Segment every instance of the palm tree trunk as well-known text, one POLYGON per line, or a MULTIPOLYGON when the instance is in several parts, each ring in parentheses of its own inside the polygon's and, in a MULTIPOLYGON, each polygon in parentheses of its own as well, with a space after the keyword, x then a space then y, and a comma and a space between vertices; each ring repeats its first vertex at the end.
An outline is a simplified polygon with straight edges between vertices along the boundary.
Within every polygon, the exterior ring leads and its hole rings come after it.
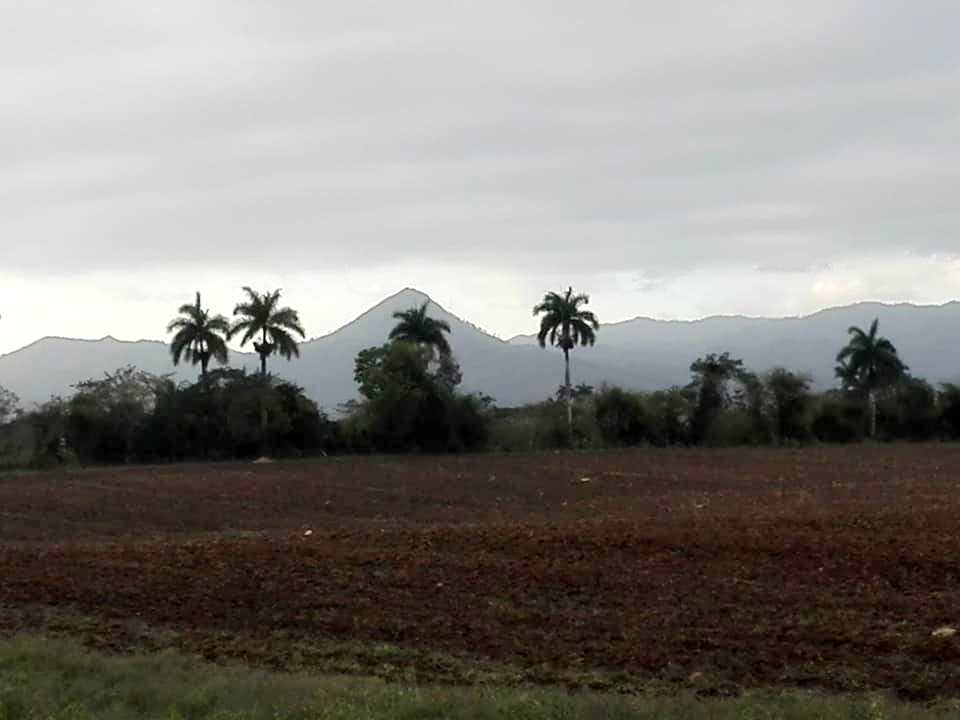
POLYGON ((263 352, 261 352, 261 375, 263 383, 260 395, 260 421, 261 443, 261 455, 265 456, 267 453, 267 437, 268 417, 266 401, 266 395, 268 390, 267 383, 267 333, 265 327, 262 332, 262 342, 263 352))
POLYGON ((568 430, 571 447, 573 444, 573 401, 571 385, 570 370, 569 348, 564 346, 565 372, 565 392, 567 407, 567 414, 568 430))
POLYGON ((265 384, 261 391, 260 398, 260 420, 261 442, 261 454, 266 456, 267 450, 267 436, 268 416, 265 396, 267 391, 266 385, 265 384))
POLYGON ((262 339, 261 341, 263 350, 261 353, 261 375, 266 378, 267 370, 267 354, 266 350, 267 346, 267 332, 265 326, 262 331, 262 339))
POLYGON ((871 440, 876 438, 877 426, 877 406, 875 394, 873 390, 869 390, 868 393, 868 406, 869 428, 869 436, 871 440))

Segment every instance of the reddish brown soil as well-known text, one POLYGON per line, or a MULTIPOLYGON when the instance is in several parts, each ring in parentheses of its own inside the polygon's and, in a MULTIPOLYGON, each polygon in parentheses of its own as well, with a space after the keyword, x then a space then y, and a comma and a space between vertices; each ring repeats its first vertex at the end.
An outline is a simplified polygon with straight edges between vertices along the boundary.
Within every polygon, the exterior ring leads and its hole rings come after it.
POLYGON ((960 623, 960 447, 900 446, 777 451, 658 451, 489 457, 338 460, 270 465, 166 467, 0 477, 0 610, 12 613, 50 607, 100 619, 107 629, 133 619, 196 638, 230 634, 248 642, 223 654, 258 656, 253 647, 277 635, 307 641, 378 641, 526 667, 621 672, 639 677, 708 674, 746 685, 786 683, 900 688, 905 694, 960 693, 960 638, 935 639, 932 630, 960 623))

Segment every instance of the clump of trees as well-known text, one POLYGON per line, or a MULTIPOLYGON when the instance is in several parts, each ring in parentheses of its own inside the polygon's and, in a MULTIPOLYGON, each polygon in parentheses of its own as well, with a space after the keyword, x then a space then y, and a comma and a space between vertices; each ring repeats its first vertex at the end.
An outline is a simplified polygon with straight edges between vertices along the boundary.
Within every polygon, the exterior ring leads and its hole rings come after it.
POLYGON ((55 398, 18 417, 6 426, 7 454, 16 464, 46 467, 78 462, 82 464, 143 463, 253 458, 265 452, 280 457, 299 457, 338 449, 337 427, 298 386, 273 378, 247 374, 245 370, 224 368, 207 372, 201 382, 176 384, 170 378, 153 375, 130 366, 74 385, 76 391, 69 399, 55 398), (266 424, 262 423, 261 411, 265 410, 266 424))
POLYGON ((280 306, 281 290, 261 293, 244 286, 245 299, 234 308, 234 322, 203 307, 201 294, 197 292, 194 302, 182 305, 166 329, 173 334, 170 350, 174 365, 184 361, 200 368, 199 382, 175 384, 173 380, 128 367, 77 383, 70 399, 54 398, 28 412, 5 411, 5 395, 0 391, 0 450, 9 464, 47 466, 74 462, 99 463, 165 462, 192 459, 210 460, 253 457, 262 454, 291 457, 339 449, 338 428, 299 387, 267 373, 267 359, 276 353, 288 359, 300 355, 295 336, 306 337, 296 310, 280 306), (226 366, 229 360, 228 340, 238 336, 241 347, 252 340, 262 363, 259 375, 227 367, 210 370, 211 360, 226 366))
POLYGON ((681 445, 794 445, 813 442, 840 443, 865 439, 894 440, 960 439, 960 385, 946 384, 938 388, 910 374, 891 340, 881 337, 876 319, 866 330, 852 326, 836 358, 837 389, 813 393, 810 377, 779 367, 759 375, 727 352, 707 354, 691 363, 688 384, 652 392, 572 384, 569 355, 575 347, 595 344, 599 322, 586 307, 589 297, 569 289, 546 294, 533 313, 542 317, 537 341, 561 349, 565 359, 564 379, 553 398, 521 408, 496 408, 491 397, 460 392, 462 373, 449 340, 450 324, 429 314, 429 303, 394 313, 395 324, 382 345, 362 349, 355 359, 354 376, 361 398, 342 407, 338 419, 329 418, 299 387, 268 373, 268 359, 275 354, 290 359, 299 356, 298 340, 306 336, 297 311, 280 305, 281 290, 260 293, 245 286, 243 301, 235 305, 233 322, 203 307, 200 292, 170 323, 172 361, 200 366, 197 383, 180 383, 130 367, 77 383, 70 398, 55 398, 24 412, 14 394, 0 387, 0 464, 47 466, 68 463, 119 463, 246 458, 262 455, 295 456, 337 452, 444 452, 681 445), (260 359, 258 374, 230 368, 228 342, 237 337, 241 346, 251 342, 260 359))
POLYGON ((880 336, 876 320, 868 329, 850 328, 850 341, 838 354, 837 376, 841 381, 840 388, 820 393, 813 393, 811 377, 778 367, 759 375, 729 353, 707 354, 690 364, 691 379, 687 385, 649 393, 604 386, 596 392, 571 392, 569 406, 574 410, 574 430, 566 435, 558 431, 558 398, 524 408, 497 410, 491 431, 492 445, 501 450, 648 445, 692 445, 715 446, 750 445, 796 445, 813 442, 844 443, 867 439, 924 441, 960 439, 960 386, 948 384, 935 388, 923 379, 912 377, 891 341, 880 336))
POLYGON ((356 358, 354 377, 363 400, 346 406, 347 415, 342 424, 345 442, 352 450, 364 452, 456 452, 484 448, 487 442, 489 398, 457 392, 462 376, 446 336, 450 331, 449 323, 428 316, 428 303, 419 307, 395 313, 396 326, 390 331, 387 344, 362 350, 356 358))
POLYGON ((896 349, 891 341, 878 335, 879 320, 875 319, 867 332, 858 327, 849 327, 850 340, 837 356, 836 376, 842 381, 844 390, 858 394, 865 400, 868 426, 867 430, 869 437, 875 438, 877 434, 877 402, 879 393, 900 383, 905 376, 908 368, 901 360, 896 349))

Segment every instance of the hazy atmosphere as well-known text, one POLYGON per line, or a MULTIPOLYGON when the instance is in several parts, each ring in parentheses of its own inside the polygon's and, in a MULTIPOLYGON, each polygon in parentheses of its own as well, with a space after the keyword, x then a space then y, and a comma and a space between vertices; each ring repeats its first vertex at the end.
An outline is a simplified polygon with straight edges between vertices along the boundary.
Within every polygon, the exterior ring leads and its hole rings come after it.
POLYGON ((691 318, 720 313, 785 316, 858 300, 940 302, 960 296, 960 127, 959 5, 951 0, 889 1, 600 2, 288 2, 278 6, 249 2, 133 3, 115 1, 81 3, 9 3, 0 30, 0 131, 7 140, 0 152, 0 353, 44 336, 161 338, 174 309, 202 288, 206 304, 229 314, 241 286, 282 287, 312 336, 329 332, 403 286, 419 287, 452 311, 503 337, 536 329, 530 310, 546 289, 571 284, 592 296, 591 306, 605 322, 633 317, 691 318))

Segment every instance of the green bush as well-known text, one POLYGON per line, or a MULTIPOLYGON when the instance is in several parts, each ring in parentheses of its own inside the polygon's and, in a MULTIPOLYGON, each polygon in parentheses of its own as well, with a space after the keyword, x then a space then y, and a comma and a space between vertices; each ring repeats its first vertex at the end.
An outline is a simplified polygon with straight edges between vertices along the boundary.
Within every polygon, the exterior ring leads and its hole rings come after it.
POLYGON ((960 385, 948 383, 942 385, 938 397, 939 418, 940 430, 943 437, 953 440, 960 439, 960 385))
POLYGON ((866 424, 866 414, 863 400, 848 393, 834 391, 822 394, 815 409, 811 429, 816 439, 822 442, 833 443, 845 443, 864 438, 866 424))
POLYGON ((364 399, 347 407, 348 415, 343 424, 343 439, 351 450, 359 452, 457 452, 481 449, 488 445, 490 398, 459 393, 455 389, 460 377, 459 368, 451 357, 435 363, 427 349, 407 342, 392 342, 380 347, 366 349, 357 356, 354 375, 364 399))
POLYGON ((617 387, 609 387, 603 386, 594 399, 594 411, 597 429, 604 444, 608 446, 632 446, 651 439, 652 432, 647 412, 641 397, 617 387))
POLYGON ((707 434, 703 441, 705 445, 715 447, 724 447, 757 444, 754 422, 749 413, 742 409, 737 408, 723 411, 715 415, 707 430, 707 434))
POLYGON ((517 451, 550 450, 598 447, 601 442, 596 422, 592 396, 582 395, 574 400, 573 425, 573 437, 570 436, 565 401, 551 398, 543 402, 522 407, 497 409, 492 412, 488 446, 495 451, 517 451))

